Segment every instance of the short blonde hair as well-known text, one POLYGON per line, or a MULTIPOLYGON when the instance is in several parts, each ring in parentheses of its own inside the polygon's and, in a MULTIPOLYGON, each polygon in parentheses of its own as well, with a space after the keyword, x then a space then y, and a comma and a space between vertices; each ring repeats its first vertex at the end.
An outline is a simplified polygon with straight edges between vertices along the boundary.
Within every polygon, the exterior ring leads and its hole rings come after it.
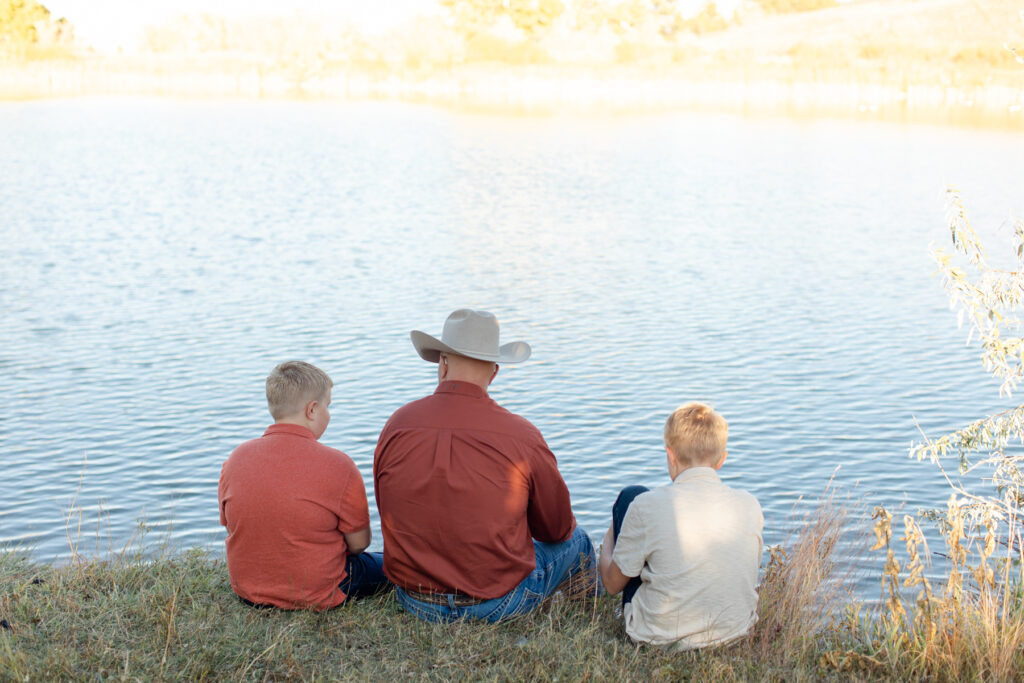
POLYGON ((726 449, 728 426, 726 420, 709 406, 696 402, 690 402, 676 409, 668 418, 665 424, 664 435, 665 444, 672 450, 679 464, 691 466, 705 465, 714 466, 720 462, 726 449))
POLYGON ((318 368, 308 363, 300 361, 289 361, 280 364, 274 368, 266 380, 266 393, 269 411, 275 420, 293 416, 303 410, 309 401, 323 401, 334 384, 327 374, 318 368))

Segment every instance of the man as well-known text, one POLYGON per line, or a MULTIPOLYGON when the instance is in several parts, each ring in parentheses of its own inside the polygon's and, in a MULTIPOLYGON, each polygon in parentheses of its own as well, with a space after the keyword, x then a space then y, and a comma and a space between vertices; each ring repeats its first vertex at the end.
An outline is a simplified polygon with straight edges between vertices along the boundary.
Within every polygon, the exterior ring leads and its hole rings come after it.
POLYGON ((384 542, 384 571, 397 587, 398 603, 415 615, 428 621, 448 621, 465 617, 495 622, 528 612, 570 579, 594 593, 597 589, 594 550, 588 535, 576 526, 567 489, 553 455, 538 430, 531 423, 499 406, 486 393, 501 364, 526 361, 532 349, 524 341, 499 345, 499 323, 492 313, 461 308, 448 317, 440 340, 417 330, 411 332, 412 343, 422 359, 438 364, 438 386, 434 394, 405 405, 393 414, 380 435, 374 458, 374 483, 384 542))

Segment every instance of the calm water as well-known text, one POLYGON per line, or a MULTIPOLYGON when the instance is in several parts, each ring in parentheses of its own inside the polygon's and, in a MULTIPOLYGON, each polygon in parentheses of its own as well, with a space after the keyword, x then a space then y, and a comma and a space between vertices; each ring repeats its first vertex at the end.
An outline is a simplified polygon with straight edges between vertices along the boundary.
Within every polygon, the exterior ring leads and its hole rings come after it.
POLYGON ((119 548, 144 524, 151 538, 222 550, 215 491, 221 463, 235 444, 260 434, 267 423, 262 380, 281 359, 302 358, 325 368, 335 379, 333 421, 323 440, 353 456, 369 484, 375 437, 393 409, 432 390, 436 368, 419 360, 407 337, 412 327, 438 334, 449 310, 469 305, 498 313, 506 340, 525 339, 535 348, 530 362, 502 369, 491 395, 538 425, 558 457, 581 524, 599 539, 617 490, 626 483, 665 484, 661 429, 668 411, 691 398, 713 402, 732 424, 725 480, 755 492, 766 510, 766 541, 778 542, 793 508, 817 497, 832 478, 874 503, 938 506, 949 494, 935 467, 906 458, 918 428, 937 434, 1006 404, 964 341, 927 257, 929 242, 946 242, 942 190, 948 182, 961 187, 976 226, 1002 239, 1007 216, 1024 214, 1020 180, 1024 134, 878 124, 672 115, 613 119, 501 118, 410 106, 90 100, 0 104, 0 457, 0 543, 31 548, 40 560, 63 560, 74 542, 87 555, 119 548))

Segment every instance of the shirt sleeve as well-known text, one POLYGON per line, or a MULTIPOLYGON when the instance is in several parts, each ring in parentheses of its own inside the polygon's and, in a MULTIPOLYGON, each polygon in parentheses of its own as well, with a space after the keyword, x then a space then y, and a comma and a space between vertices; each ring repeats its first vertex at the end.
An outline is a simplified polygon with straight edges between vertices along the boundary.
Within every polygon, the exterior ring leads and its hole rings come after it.
POLYGON ((220 520, 220 524, 226 527, 227 525, 226 509, 225 490, 226 488, 224 476, 224 470, 224 466, 222 466, 222 470, 218 484, 218 499, 220 520))
POLYGON ((338 511, 338 530, 343 533, 350 533, 364 529, 369 526, 369 520, 368 503, 364 484, 360 473, 354 462, 349 461, 345 466, 346 473, 345 482, 342 488, 338 511))
POLYGON ((382 467, 382 460, 384 455, 385 447, 388 438, 390 419, 382 430, 375 448, 372 467, 373 485, 376 503, 379 514, 382 510, 380 479, 382 467))
POLYGON ((532 537, 538 541, 551 543, 564 541, 570 537, 575 526, 575 519, 572 512, 568 489, 557 467, 555 456, 542 440, 535 448, 527 514, 528 525, 532 537))
POLYGON ((627 510, 619 535, 616 541, 612 558, 618 568, 626 577, 638 577, 646 561, 647 555, 645 533, 642 511, 634 500, 627 510))

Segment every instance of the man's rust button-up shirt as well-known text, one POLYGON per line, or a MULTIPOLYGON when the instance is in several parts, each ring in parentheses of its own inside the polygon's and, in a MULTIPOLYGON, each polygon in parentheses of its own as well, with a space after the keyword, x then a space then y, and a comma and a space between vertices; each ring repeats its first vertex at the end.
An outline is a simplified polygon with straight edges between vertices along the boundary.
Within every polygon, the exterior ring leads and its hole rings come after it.
POLYGON ((569 538, 575 525, 568 490, 557 468, 556 460, 539 431, 529 421, 502 408, 477 385, 456 381, 441 382, 434 394, 405 405, 393 414, 380 435, 374 458, 374 484, 384 543, 384 571, 395 584, 417 592, 458 592, 484 600, 505 595, 535 568, 533 541, 560 542, 569 538))

